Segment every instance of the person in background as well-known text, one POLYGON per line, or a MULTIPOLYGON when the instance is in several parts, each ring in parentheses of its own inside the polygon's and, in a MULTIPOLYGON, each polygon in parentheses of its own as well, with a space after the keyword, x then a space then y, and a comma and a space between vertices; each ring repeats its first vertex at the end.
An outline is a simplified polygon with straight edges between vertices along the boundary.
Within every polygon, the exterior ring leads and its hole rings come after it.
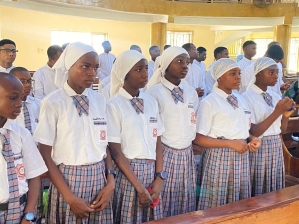
POLYGON ((164 51, 168 48, 172 46, 170 45, 164 45, 163 49, 164 51))
POLYGON ((199 54, 199 57, 193 62, 196 64, 201 68, 202 72, 202 75, 203 73, 205 77, 206 69, 206 65, 204 63, 205 59, 206 61, 207 55, 207 50, 203 47, 198 47, 197 50, 199 54))
POLYGON ((99 57, 99 61, 98 76, 101 82, 105 77, 110 76, 110 75, 113 64, 114 61, 116 57, 112 54, 110 53, 112 49, 111 45, 109 41, 104 41, 102 44, 103 50, 104 48, 104 53, 100 54, 99 57))
POLYGON ((204 74, 201 69, 195 62, 196 60, 199 56, 199 54, 195 46, 191 43, 187 43, 182 46, 188 53, 190 57, 190 62, 188 66, 188 72, 185 78, 185 81, 191 86, 195 89, 198 95, 199 102, 201 101, 204 95, 205 86, 205 82, 204 78, 205 78, 204 74))
POLYGON ((52 68, 56 62, 59 58, 63 50, 60 46, 56 45, 53 45, 49 47, 47 51, 48 61, 46 65, 39 69, 33 74, 33 78, 35 82, 34 89, 33 88, 34 97, 35 97, 42 100, 43 98, 54 91, 58 88, 55 84, 54 82, 55 76, 55 70, 53 69, 52 68))
POLYGON ((154 72, 154 66, 156 58, 160 56, 160 50, 158 46, 154 45, 149 48, 149 53, 151 57, 151 59, 148 63, 148 78, 149 80, 152 76, 154 72))
POLYGON ((217 60, 221 59, 222 58, 229 58, 229 53, 227 48, 225 47, 217 47, 214 51, 214 55, 215 61, 210 65, 208 70, 205 75, 206 94, 207 95, 211 92, 216 81, 213 79, 212 74, 213 67, 217 60))
POLYGON ((62 45, 62 50, 66 50, 64 49, 71 43, 66 43, 62 45))
POLYGON ((11 69, 12 69, 16 66, 12 65, 16 58, 16 52, 17 54, 18 50, 16 50, 16 44, 12 40, 6 39, 2 39, 0 42, 0 72, 4 72, 9 73, 11 69))
POLYGON ((130 50, 135 50, 141 53, 142 53, 142 52, 141 48, 137 45, 131 45, 130 48, 130 50))

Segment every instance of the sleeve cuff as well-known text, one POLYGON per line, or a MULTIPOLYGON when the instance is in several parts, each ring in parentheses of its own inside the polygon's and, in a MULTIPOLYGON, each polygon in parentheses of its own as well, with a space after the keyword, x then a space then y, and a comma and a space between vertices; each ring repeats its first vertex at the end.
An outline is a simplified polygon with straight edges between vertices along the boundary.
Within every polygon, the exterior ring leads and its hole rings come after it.
POLYGON ((34 134, 34 138, 35 142, 37 142, 45 145, 52 146, 53 146, 53 143, 54 141, 42 138, 43 137, 35 136, 34 134))
POLYGON ((108 142, 119 143, 120 145, 121 141, 121 138, 119 137, 114 137, 108 136, 108 142))
POLYGON ((46 166, 47 165, 43 165, 43 166, 37 169, 36 169, 33 171, 26 173, 26 177, 27 179, 31 179, 41 175, 44 173, 46 173, 48 170, 46 166))

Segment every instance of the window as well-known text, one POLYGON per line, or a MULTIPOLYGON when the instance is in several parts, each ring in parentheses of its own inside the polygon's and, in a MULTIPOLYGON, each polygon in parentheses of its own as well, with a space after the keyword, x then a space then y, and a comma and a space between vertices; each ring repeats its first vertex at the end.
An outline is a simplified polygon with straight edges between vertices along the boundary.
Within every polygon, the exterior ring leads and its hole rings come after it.
POLYGON ((173 46, 180 46, 180 47, 186 43, 192 43, 193 36, 193 32, 191 31, 181 32, 183 31, 167 31, 167 44, 173 46))
POLYGON ((288 70, 293 71, 291 72, 297 71, 298 67, 298 56, 299 42, 299 38, 291 38, 290 50, 288 60, 288 70))
POLYGON ((253 39, 254 43, 255 41, 257 45, 256 54, 254 58, 256 59, 264 56, 268 48, 268 44, 274 40, 272 39, 268 39, 264 38, 266 39, 253 39))
POLYGON ((81 42, 90 45, 95 49, 98 54, 103 53, 102 42, 106 40, 108 35, 104 34, 100 34, 85 32, 79 32, 59 31, 51 31, 51 45, 58 45, 62 46, 64 43, 81 42))

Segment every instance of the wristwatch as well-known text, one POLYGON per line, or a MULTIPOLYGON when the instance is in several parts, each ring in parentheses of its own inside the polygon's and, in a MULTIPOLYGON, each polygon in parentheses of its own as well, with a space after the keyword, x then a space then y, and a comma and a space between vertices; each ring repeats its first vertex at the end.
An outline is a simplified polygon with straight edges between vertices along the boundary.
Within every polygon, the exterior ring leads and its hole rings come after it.
POLYGON ((164 171, 159 172, 155 173, 155 177, 159 177, 163 180, 165 180, 167 177, 167 173, 164 171))
POLYGON ((28 212, 24 214, 23 217, 26 221, 33 222, 37 221, 36 220, 36 218, 34 214, 35 213, 30 212, 28 212))
POLYGON ((116 171, 114 170, 107 170, 107 177, 109 173, 110 174, 113 174, 115 179, 116 175, 116 171))

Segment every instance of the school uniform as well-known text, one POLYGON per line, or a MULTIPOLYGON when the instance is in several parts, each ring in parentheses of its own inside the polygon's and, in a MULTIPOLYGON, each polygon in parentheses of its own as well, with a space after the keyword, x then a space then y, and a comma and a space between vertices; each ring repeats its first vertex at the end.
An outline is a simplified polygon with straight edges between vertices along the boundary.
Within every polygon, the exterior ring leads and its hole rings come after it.
MULTIPOLYGON (((202 69, 195 63, 193 61, 192 65, 191 62, 188 66, 188 72, 185 78, 185 81, 191 86, 195 89, 197 88, 201 88, 205 90, 205 77, 203 73, 202 74, 202 69)), ((205 95, 202 97, 198 97, 199 102, 202 100, 205 95)))
POLYGON ((102 94, 105 98, 105 99, 107 102, 110 98, 110 94, 111 84, 110 83, 108 84, 103 88, 101 94, 102 92, 102 94))
POLYGON ((34 85, 34 96, 39 99, 42 99, 49 94, 53 92, 58 88, 55 84, 54 82, 55 78, 55 70, 48 66, 48 64, 46 64, 46 65, 36 71, 33 75, 33 79, 35 80, 34 85))
POLYGON ((37 177, 46 172, 47 172, 47 168, 41 156, 29 131, 16 123, 8 119, 2 128, 0 128, 0 139, 1 143, 0 146, 2 153, 0 156, 0 200, 0 223, 15 224, 19 224, 21 220, 26 203, 27 197, 28 185, 27 180, 37 177))
MULTIPOLYGON (((252 197, 273 191, 278 190, 285 187, 285 179, 284 162, 281 138, 280 139, 281 129, 281 124, 282 116, 279 116, 267 130, 261 135, 261 147, 255 152, 250 152, 249 155, 252 187, 252 197)), ((252 117, 251 123, 256 124, 260 123, 273 113, 276 105, 282 97, 270 90, 263 92, 260 88, 253 84, 243 95, 249 106, 253 116, 252 117)))
POLYGON ((199 62, 196 60, 194 60, 193 63, 194 63, 200 67, 203 75, 205 75, 206 71, 206 66, 203 62, 199 62))
POLYGON ((148 63, 148 79, 149 81, 152 76, 154 72, 154 70, 155 62, 152 60, 151 59, 148 63))
MULTIPOLYGON (((155 173, 156 147, 157 137, 161 135, 164 130, 159 114, 158 106, 156 100, 149 95, 140 92, 138 98, 134 98, 125 90, 122 87, 119 92, 107 103, 108 133, 108 141, 121 144, 121 149, 124 156, 128 159, 133 170, 136 175, 147 189, 155 178, 155 173)), ((162 201, 154 208, 144 208, 139 206, 139 199, 136 191, 133 186, 124 175, 118 167, 115 168, 117 173, 115 191, 113 199, 114 223, 140 223, 163 218, 162 201)))
POLYGON ((16 67, 13 65, 9 68, 5 68, 0 65, 0 72, 3 72, 8 73, 14 68, 16 67))
MULTIPOLYGON (((105 169, 105 164, 103 160, 106 156, 107 136, 107 128, 105 108, 106 103, 103 96, 89 88, 85 89, 81 95, 76 94, 75 92, 66 82, 62 87, 44 98, 41 106, 40 121, 38 126, 34 135, 36 141, 46 145, 52 146, 52 158, 55 163, 62 174, 66 183, 69 187, 73 194, 86 200, 91 204, 98 194, 106 184, 105 169)), ((69 206, 64 199, 55 186, 51 184, 49 190, 49 199, 46 217, 46 222, 51 224, 60 223, 113 223, 112 214, 112 208, 110 203, 103 211, 99 212, 90 213, 89 217, 82 219, 74 215, 69 206)))
MULTIPOLYGON (((198 209, 203 210, 222 205, 250 197, 250 181, 248 152, 241 154, 230 148, 205 148, 202 155, 201 176, 199 177, 200 181, 201 189, 199 198, 198 209)), ((236 94, 228 95, 217 87, 214 87, 212 93, 202 100, 199 109, 197 119, 197 133, 213 138, 233 140, 237 139, 246 141, 249 136, 249 132, 251 115, 247 104, 240 94, 236 94), (230 99, 234 102, 229 102, 230 99)))
POLYGON ((109 53, 103 53, 99 55, 99 76, 100 80, 103 80, 105 77, 110 76, 111 71, 113 64, 114 61, 116 57, 113 54, 109 53))
POLYGON ((193 87, 189 86, 186 81, 181 80, 179 86, 175 86, 163 77, 160 83, 156 84, 145 92, 154 97, 158 102, 160 115, 166 131, 161 136, 163 152, 164 170, 167 174, 167 178, 164 182, 164 187, 162 191, 163 209, 164 218, 166 217, 194 211, 196 206, 195 205, 196 197, 195 193, 196 185, 195 167, 194 158, 192 147, 192 141, 195 139, 196 119, 195 115, 198 108, 198 97, 196 92, 193 87))

